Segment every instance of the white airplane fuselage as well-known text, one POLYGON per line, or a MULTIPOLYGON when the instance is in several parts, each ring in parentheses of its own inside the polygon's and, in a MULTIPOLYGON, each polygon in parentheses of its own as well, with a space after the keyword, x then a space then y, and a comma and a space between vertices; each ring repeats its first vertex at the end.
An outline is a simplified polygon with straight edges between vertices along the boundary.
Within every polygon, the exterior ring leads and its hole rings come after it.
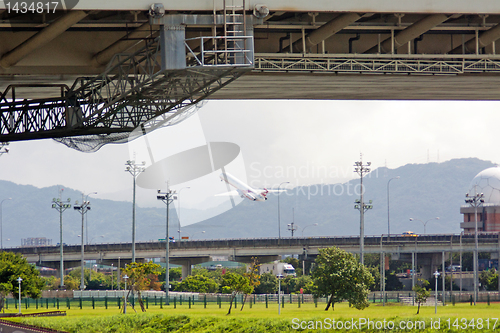
POLYGON ((228 173, 222 173, 220 176, 221 179, 230 185, 235 188, 239 195, 253 201, 263 201, 268 200, 266 196, 269 191, 266 189, 256 189, 252 188, 235 177, 228 173))

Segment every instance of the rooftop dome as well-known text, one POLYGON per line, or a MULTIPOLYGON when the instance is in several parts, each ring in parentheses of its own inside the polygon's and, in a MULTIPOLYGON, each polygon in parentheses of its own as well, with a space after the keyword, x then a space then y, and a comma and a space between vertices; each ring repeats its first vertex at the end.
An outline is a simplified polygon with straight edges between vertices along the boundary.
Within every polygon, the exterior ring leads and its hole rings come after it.
POLYGON ((500 167, 492 167, 482 171, 475 176, 470 185, 468 194, 471 196, 475 195, 477 193, 484 193, 484 203, 491 204, 500 205, 500 167))

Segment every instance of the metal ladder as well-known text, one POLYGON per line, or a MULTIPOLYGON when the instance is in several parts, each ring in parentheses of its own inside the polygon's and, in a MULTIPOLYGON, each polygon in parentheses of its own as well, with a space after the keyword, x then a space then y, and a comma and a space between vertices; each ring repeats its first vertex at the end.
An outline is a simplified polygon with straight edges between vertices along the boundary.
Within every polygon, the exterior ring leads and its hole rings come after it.
POLYGON ((246 30, 245 0, 223 0, 223 6, 222 10, 217 10, 216 5, 214 0, 214 6, 213 13, 214 17, 213 36, 217 37, 217 13, 221 11, 223 18, 222 44, 214 38, 213 42, 214 52, 218 55, 216 61, 217 65, 220 62, 227 65, 234 64, 241 64, 245 62, 245 55, 247 48, 246 30), (241 1, 241 4, 235 4, 236 1, 241 1))

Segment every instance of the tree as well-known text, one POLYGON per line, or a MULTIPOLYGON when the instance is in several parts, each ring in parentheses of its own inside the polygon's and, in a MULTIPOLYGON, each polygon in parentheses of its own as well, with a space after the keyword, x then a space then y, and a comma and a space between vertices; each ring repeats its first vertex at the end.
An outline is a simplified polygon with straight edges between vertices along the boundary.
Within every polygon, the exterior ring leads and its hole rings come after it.
POLYGON ((295 283, 295 292, 300 292, 301 288, 305 294, 309 294, 313 293, 314 289, 314 286, 313 281, 311 277, 306 275, 302 275, 304 276, 297 277, 295 283))
POLYGON ((325 296, 330 298, 325 311, 331 306, 334 311, 334 304, 346 300, 357 309, 361 310, 369 306, 367 298, 370 286, 373 284, 374 280, 366 267, 357 261, 354 255, 335 247, 319 249, 319 254, 315 261, 316 265, 312 273, 315 289, 314 296, 321 297, 325 296))
POLYGON ((189 275, 179 283, 175 289, 175 291, 189 292, 208 293, 216 293, 219 289, 219 284, 214 280, 202 275, 189 275))
POLYGON ((259 294, 270 294, 275 292, 278 288, 278 281, 275 275, 271 273, 262 273, 259 279, 260 284, 255 288, 255 292, 259 294))
POLYGON ((498 290, 498 272, 493 268, 491 269, 482 271, 479 277, 479 281, 484 288, 489 291, 496 290, 498 290))
POLYGON ((430 295, 430 291, 425 288, 429 285, 429 282, 425 280, 419 279, 420 284, 416 284, 413 288, 414 293, 415 292, 416 296, 415 300, 418 304, 417 313, 415 314, 419 314, 419 311, 421 303, 425 303, 427 299, 430 295))
POLYGON ((122 270, 122 276, 128 275, 128 281, 130 288, 127 298, 132 292, 132 297, 135 291, 138 295, 138 300, 141 307, 142 312, 146 312, 141 296, 141 291, 148 289, 151 284, 150 275, 159 275, 161 272, 161 266, 157 264, 151 262, 143 263, 139 263, 133 262, 126 265, 125 269, 122 270))
POLYGON ((26 259, 19 254, 15 254, 11 252, 0 252, 0 311, 3 310, 5 298, 9 293, 14 297, 18 298, 19 288, 19 284, 17 280, 20 276, 22 280, 21 285, 21 296, 28 296, 32 298, 39 298, 41 295, 41 291, 46 283, 44 281, 40 276, 34 265, 29 264, 26 259))
POLYGON ((227 315, 231 313, 232 306, 234 300, 238 294, 248 294, 252 292, 252 288, 250 286, 248 278, 238 274, 232 272, 228 272, 223 275, 222 290, 223 293, 231 293, 230 306, 227 315))
POLYGON ((389 273, 391 274, 386 274, 386 290, 388 291, 392 291, 403 290, 404 285, 401 282, 397 277, 394 272, 389 273))
POLYGON ((240 311, 242 311, 246 301, 248 294, 252 293, 255 289, 256 287, 260 285, 259 277, 260 263, 259 265, 258 260, 256 257, 252 257, 252 262, 248 270, 244 275, 245 278, 248 279, 249 288, 247 288, 244 299, 240 311))

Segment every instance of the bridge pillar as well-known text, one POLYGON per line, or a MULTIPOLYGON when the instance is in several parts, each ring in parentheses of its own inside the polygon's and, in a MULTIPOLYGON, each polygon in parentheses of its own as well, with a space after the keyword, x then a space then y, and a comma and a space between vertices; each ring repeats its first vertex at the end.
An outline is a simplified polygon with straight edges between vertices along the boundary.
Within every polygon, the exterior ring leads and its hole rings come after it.
MULTIPOLYGON (((437 253, 419 254, 419 263, 422 267, 421 272, 421 278, 428 280, 432 278, 432 274, 442 266, 443 257, 443 253, 439 252, 435 252, 437 253)), ((444 259, 446 259, 447 254, 444 252, 444 259)))
POLYGON ((169 262, 172 264, 181 265, 182 267, 182 279, 183 279, 192 274, 192 265, 201 264, 199 263, 207 262, 211 260, 211 257, 192 257, 190 258, 171 258, 169 262))
POLYGON ((192 267, 191 260, 187 260, 185 264, 182 265, 182 279, 183 279, 192 274, 192 267))

